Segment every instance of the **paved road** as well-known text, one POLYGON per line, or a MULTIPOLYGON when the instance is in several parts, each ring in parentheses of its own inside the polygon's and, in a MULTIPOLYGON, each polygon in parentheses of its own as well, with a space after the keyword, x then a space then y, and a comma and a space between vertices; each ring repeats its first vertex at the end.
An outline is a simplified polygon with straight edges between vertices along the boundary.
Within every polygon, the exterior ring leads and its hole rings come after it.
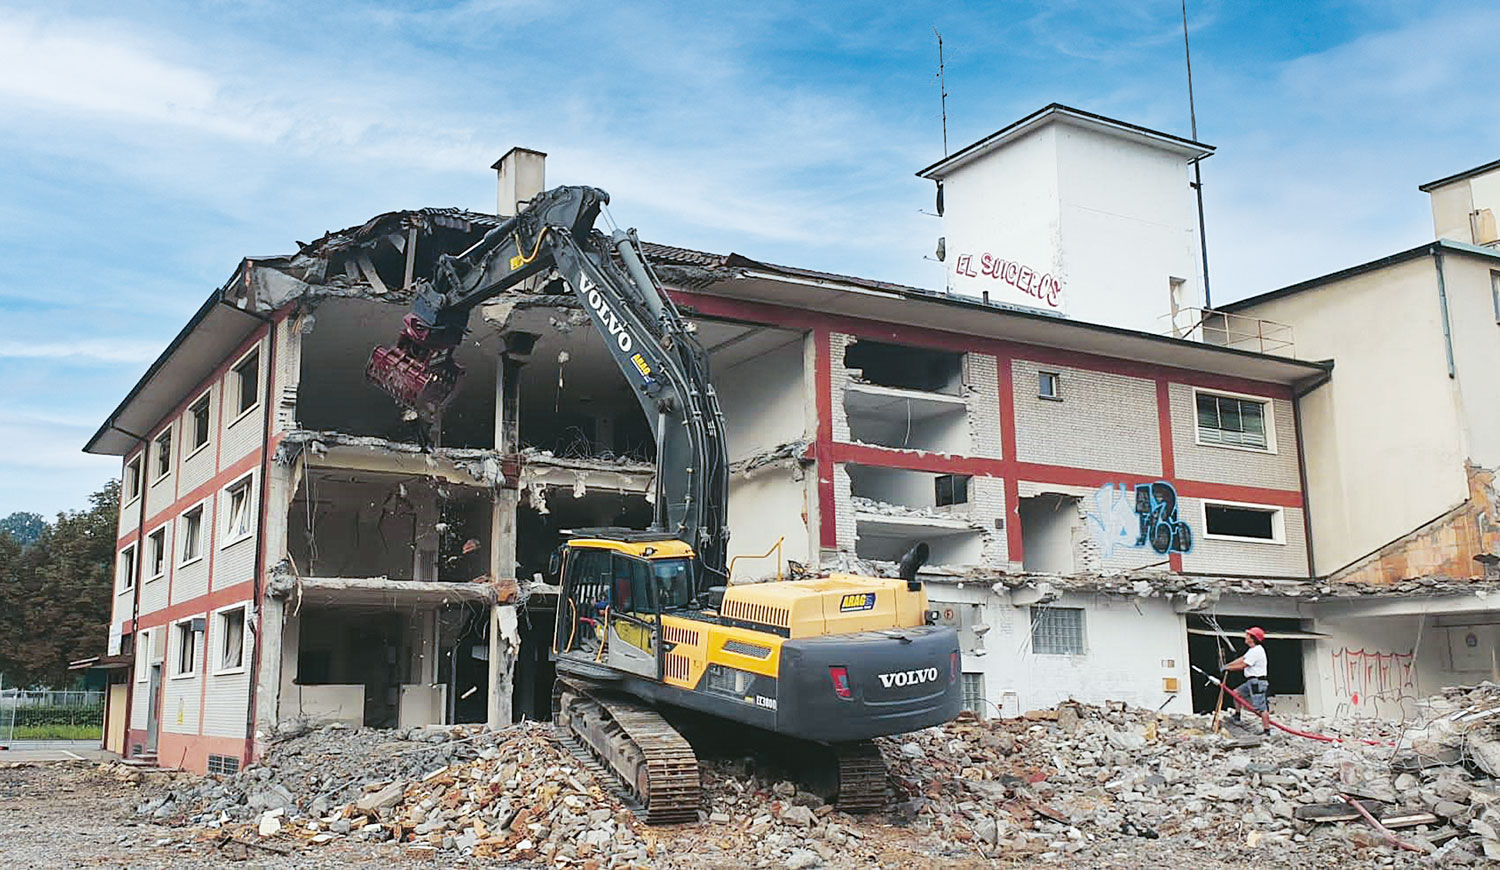
POLYGON ((0 761, 11 762, 29 762, 79 760, 103 761, 116 757, 114 753, 107 752, 99 748, 99 740, 16 740, 12 741, 0 741, 0 761))

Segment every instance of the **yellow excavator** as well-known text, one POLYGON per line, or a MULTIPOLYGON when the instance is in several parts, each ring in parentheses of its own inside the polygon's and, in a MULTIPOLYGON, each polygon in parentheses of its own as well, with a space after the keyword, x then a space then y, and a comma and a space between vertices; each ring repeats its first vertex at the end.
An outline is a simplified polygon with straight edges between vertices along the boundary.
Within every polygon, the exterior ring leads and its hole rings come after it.
POLYGON ((707 354, 643 257, 634 230, 602 234, 593 225, 609 195, 595 188, 573 186, 545 191, 462 253, 440 256, 432 278, 422 281, 395 345, 374 349, 365 374, 405 406, 430 419, 447 403, 463 371, 453 358, 473 306, 550 271, 579 299, 655 427, 657 469, 653 521, 648 529, 574 529, 548 569, 559 590, 552 652, 558 676, 554 691, 554 720, 618 779, 653 824, 696 820, 701 803, 696 752, 675 723, 688 716, 711 723, 750 726, 744 734, 815 748, 813 755, 832 763, 829 796, 850 812, 878 809, 884 803, 886 772, 874 737, 910 732, 954 719, 962 705, 959 644, 953 628, 930 624, 926 592, 915 576, 928 554, 920 543, 902 559, 897 579, 835 573, 813 579, 730 585, 727 568, 729 474, 723 417, 709 375, 707 354))

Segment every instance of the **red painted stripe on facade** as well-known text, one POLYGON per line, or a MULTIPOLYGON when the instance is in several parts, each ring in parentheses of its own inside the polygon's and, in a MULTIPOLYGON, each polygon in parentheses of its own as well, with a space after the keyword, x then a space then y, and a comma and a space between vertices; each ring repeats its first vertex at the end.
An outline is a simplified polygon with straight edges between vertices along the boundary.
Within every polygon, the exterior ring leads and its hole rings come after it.
POLYGON ((1051 365, 1067 366, 1154 380, 1165 373, 1174 382, 1202 387, 1288 399, 1292 398, 1292 388, 1288 385, 1231 376, 1209 374, 1182 368, 1073 351, 914 326, 885 323, 866 319, 682 291, 670 291, 673 300, 704 315, 794 329, 839 331, 870 339, 952 351, 988 353, 1003 358, 1021 358, 1051 365))
POLYGON ((189 616, 196 616, 219 608, 248 600, 250 596, 250 580, 246 579, 224 588, 212 591, 208 594, 146 614, 142 614, 133 626, 128 619, 125 623, 127 633, 169 624, 189 616))
MULTIPOLYGON (((1156 389, 1160 459, 1163 478, 1176 486, 1175 473, 1175 447, 1171 414, 1170 385, 1165 377, 1156 377, 1156 389)), ((1183 569, 1182 553, 1172 551, 1169 555, 1169 564, 1172 571, 1180 573, 1183 569)))
POLYGON ((813 330, 814 352, 814 374, 816 399, 817 427, 814 449, 818 479, 818 500, 819 542, 821 547, 831 549, 837 548, 837 532, 833 477, 835 459, 832 454, 833 436, 832 428, 831 331, 821 327, 813 330))
POLYGON ((999 420, 1001 439, 1001 461, 1005 506, 1007 557, 1010 562, 1024 563, 1024 536, 1019 514, 1019 483, 1016 473, 1017 454, 1015 420, 1015 407, 1012 360, 1008 356, 997 357, 997 379, 999 420))

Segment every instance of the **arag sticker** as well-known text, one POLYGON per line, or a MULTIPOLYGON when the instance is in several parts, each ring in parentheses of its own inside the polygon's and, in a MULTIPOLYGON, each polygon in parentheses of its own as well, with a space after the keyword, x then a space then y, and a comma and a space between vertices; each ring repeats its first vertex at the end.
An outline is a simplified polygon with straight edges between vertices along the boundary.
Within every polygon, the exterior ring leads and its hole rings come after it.
POLYGON ((839 609, 841 613, 868 611, 875 607, 876 599, 876 592, 864 592, 862 593, 851 593, 843 595, 839 609))

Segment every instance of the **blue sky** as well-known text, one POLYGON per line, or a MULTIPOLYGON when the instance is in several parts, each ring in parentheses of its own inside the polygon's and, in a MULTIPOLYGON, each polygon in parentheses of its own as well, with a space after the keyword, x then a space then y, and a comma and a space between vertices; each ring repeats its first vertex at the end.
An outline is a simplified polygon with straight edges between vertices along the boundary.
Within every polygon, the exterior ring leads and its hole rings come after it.
MULTIPOLYGON (((86 494, 119 471, 116 459, 82 455, 81 446, 195 308, 245 255, 274 253, 393 208, 441 205, 494 209, 493 160, 516 143, 548 152, 548 183, 589 183, 612 192, 614 219, 653 240, 932 287, 943 283, 938 264, 924 259, 938 233, 929 186, 911 173, 941 156, 934 24, 947 45, 950 142, 956 149, 1053 100, 1185 135, 1188 118, 1177 0, 1112 2, 620 4, 479 0, 458 3, 54 2, 0 8, 0 443, 0 512, 84 507, 86 494)), ((1491 85, 1500 8, 1491 3, 1190 1, 1200 138, 1220 149, 1203 167, 1215 299, 1239 298, 1419 244, 1431 236, 1429 210, 1416 184, 1500 157, 1500 96, 1491 85)))

